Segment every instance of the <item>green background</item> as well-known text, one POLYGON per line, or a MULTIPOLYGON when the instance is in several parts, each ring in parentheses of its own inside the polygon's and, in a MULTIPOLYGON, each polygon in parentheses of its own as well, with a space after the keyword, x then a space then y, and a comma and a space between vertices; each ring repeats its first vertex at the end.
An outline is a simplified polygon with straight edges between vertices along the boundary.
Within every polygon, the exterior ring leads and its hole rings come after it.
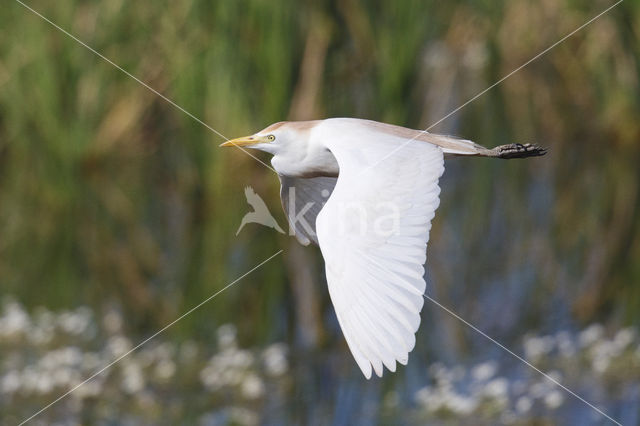
MULTIPOLYGON (((250 404, 260 422, 337 423, 417 422, 403 407, 416 405, 410 394, 430 381, 426 366, 436 361, 454 365, 504 357, 499 349, 429 301, 425 301, 423 321, 408 368, 369 383, 362 378, 345 345, 329 301, 319 249, 300 247, 295 239, 253 224, 234 234, 248 208, 243 189, 251 185, 283 226, 278 179, 272 172, 238 150, 217 149, 224 140, 18 4, 8 0, 0 15, 0 297, 20 303, 29 314, 42 307, 55 312, 89 306, 97 319, 115 309, 123 319, 122 331, 137 343, 282 248, 285 252, 167 330, 160 338, 172 343, 195 342, 208 354, 216 352, 216 328, 229 322, 237 327, 239 346, 254 348, 285 341, 292 366, 281 394, 250 404), (383 410, 389 389, 397 393, 402 408, 383 410)), ((640 296, 640 3, 627 0, 431 130, 461 136, 489 147, 514 142, 536 142, 550 149, 546 157, 527 160, 448 158, 428 253, 428 294, 519 354, 523 335, 577 331, 598 322, 611 332, 639 324, 640 296)), ((372 119, 420 129, 428 127, 613 3, 600 1, 316 1, 84 1, 38 2, 29 5, 229 138, 253 133, 275 121, 346 116, 372 119)), ((178 407, 174 410, 130 408, 128 401, 109 402, 109 394, 82 411, 86 421, 117 421, 126 415, 141 422, 206 422, 200 415, 222 412, 237 401, 203 397, 197 381, 178 384, 177 378, 162 389, 178 407), (105 414, 100 401, 114 408, 105 414)), ((613 393, 605 377, 596 377, 603 392, 589 395, 618 416, 639 422, 630 398, 613 393)), ((585 414, 591 409, 567 396, 569 408, 557 415, 541 408, 527 421, 603 421, 585 414)), ((64 391, 61 387, 34 399, 30 394, 5 399, 12 409, 10 420, 20 420, 64 391)), ((49 420, 76 418, 62 407, 47 414, 49 420)), ((36 363, 41 349, 24 344, 24 354, 36 363)), ((623 379, 637 389, 637 363, 623 379)), ((9 360, 15 346, 6 344, 0 357, 9 360)), ((232 417, 215 417, 211 424, 235 423, 232 417)), ((458 423, 461 418, 445 416, 437 421, 458 423)), ((501 413, 486 414, 489 424, 501 413)), ((91 344, 101 346, 99 331, 91 344)))

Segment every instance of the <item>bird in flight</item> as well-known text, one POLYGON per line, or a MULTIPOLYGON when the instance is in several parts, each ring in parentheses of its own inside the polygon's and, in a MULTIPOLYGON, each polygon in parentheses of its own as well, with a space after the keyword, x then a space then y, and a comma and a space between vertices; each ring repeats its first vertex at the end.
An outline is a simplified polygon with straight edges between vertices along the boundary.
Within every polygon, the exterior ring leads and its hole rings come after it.
POLYGON ((406 365, 409 354, 415 346, 415 334, 419 326, 425 288, 424 268, 431 221, 439 204, 439 178, 444 172, 444 155, 493 157, 506 159, 539 156, 546 154, 545 148, 530 144, 511 144, 489 149, 470 141, 368 120, 349 118, 333 118, 324 120, 276 123, 253 135, 227 141, 221 145, 257 149, 273 155, 271 162, 281 181, 281 200, 292 230, 300 243, 307 245, 312 242, 319 245, 324 261, 329 292, 340 325, 350 350, 363 374, 369 379, 373 372, 382 377, 383 366, 394 373, 397 362, 406 365))
POLYGON ((259 197, 251 187, 245 187, 245 196, 248 203, 255 211, 247 213, 242 219, 241 223, 236 233, 236 237, 243 227, 248 223, 257 223, 274 229, 283 234, 284 232, 269 211, 266 205, 260 196, 259 197))

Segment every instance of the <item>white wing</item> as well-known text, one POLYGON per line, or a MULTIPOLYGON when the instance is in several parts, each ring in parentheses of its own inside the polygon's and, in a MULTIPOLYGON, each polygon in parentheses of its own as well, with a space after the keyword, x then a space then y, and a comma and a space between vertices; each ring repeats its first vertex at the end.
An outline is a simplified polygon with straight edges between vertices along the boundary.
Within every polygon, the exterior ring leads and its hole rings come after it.
POLYGON ((425 286, 424 267, 431 220, 439 203, 438 180, 444 170, 442 148, 428 143, 413 141, 400 148, 407 140, 371 130, 362 125, 355 131, 352 126, 338 131, 324 142, 336 158, 340 168, 337 184, 331 196, 317 217, 316 225, 319 243, 325 261, 328 286, 338 319, 350 349, 364 375, 370 379, 372 366, 378 376, 382 375, 383 365, 395 372, 396 361, 406 365, 409 353, 415 345, 415 333, 419 326, 425 286))
POLYGON ((290 229, 294 232, 297 239, 302 245, 307 245, 312 241, 317 244, 316 227, 316 219, 318 214, 331 194, 336 184, 337 178, 331 177, 299 178, 288 177, 280 175, 281 187, 281 199, 283 207, 290 225, 290 229))

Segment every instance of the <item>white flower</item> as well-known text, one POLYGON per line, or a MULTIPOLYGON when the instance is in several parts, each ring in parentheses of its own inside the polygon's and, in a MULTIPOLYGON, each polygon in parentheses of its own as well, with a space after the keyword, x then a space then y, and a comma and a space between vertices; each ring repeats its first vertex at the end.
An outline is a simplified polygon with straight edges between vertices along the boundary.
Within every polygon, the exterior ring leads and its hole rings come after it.
POLYGON ((200 373, 200 379, 203 384, 207 387, 213 390, 217 389, 222 386, 219 370, 211 366, 206 366, 200 373))
POLYGON ((441 409, 445 405, 445 400, 442 389, 435 389, 427 386, 417 392, 415 397, 417 402, 424 407, 427 411, 431 412, 435 412, 441 409))
POLYGON ((539 359, 541 357, 548 354, 553 349, 555 341, 553 337, 549 336, 537 337, 533 336, 525 339, 524 344, 525 357, 528 359, 533 360, 539 359))
POLYGON ((46 309, 41 308, 37 310, 34 316, 34 322, 27 332, 27 337, 30 343, 36 345, 44 345, 48 343, 53 339, 55 331, 55 315, 46 309))
POLYGON ((508 392, 508 381, 504 378, 499 377, 492 380, 486 384, 482 390, 482 393, 486 396, 497 399, 501 399, 506 397, 508 392))
POLYGON ((175 353, 175 348, 172 344, 165 342, 150 347, 140 352, 137 358, 144 367, 149 367, 155 362, 157 363, 163 361, 170 360, 175 353))
POLYGON ((254 360, 254 355, 250 351, 246 350, 239 350, 232 352, 232 357, 231 361, 234 366, 241 368, 248 368, 253 364, 254 360))
POLYGON ((425 54, 423 58, 424 65, 429 68, 443 68, 450 64, 452 60, 452 55, 450 50, 444 42, 434 42, 436 43, 431 43, 425 54))
POLYGON ((258 416, 254 412, 249 410, 245 408, 237 407, 233 407, 229 409, 230 424, 237 424, 245 426, 252 426, 258 424, 258 416))
POLYGON ((28 315, 20 304, 16 302, 7 302, 4 307, 4 312, 0 320, 0 336, 6 336, 10 337, 15 336, 24 332, 29 328, 31 322, 28 315))
POLYGON ((71 346, 69 347, 63 348, 50 351, 43 355, 38 362, 38 367, 45 370, 54 370, 63 367, 80 365, 82 361, 83 357, 82 351, 76 347, 71 346))
POLYGON ((623 350, 632 343, 635 339, 635 332, 633 328, 627 327, 629 328, 624 328, 618 331, 615 336, 613 342, 619 350, 623 350))
POLYGON ((445 402, 448 408, 453 412, 460 415, 468 415, 472 413, 476 408, 478 404, 476 400, 472 397, 466 396, 453 392, 446 393, 447 398, 445 402))
POLYGON ((471 370, 471 376, 474 380, 479 381, 485 381, 489 379, 494 376, 497 370, 497 364, 492 361, 488 361, 474 366, 471 370))
POLYGON ((417 403, 420 405, 426 406, 429 402, 433 393, 431 387, 429 386, 425 386, 416 392, 414 397, 417 403))
POLYGON ((171 378, 174 374, 176 370, 175 363, 171 360, 164 359, 158 362, 155 368, 155 373, 158 378, 162 380, 166 380, 171 378))
POLYGON ((64 312, 58 316, 57 322, 60 328, 66 333, 76 335, 82 334, 88 327, 91 320, 90 311, 86 308, 80 308, 74 312, 64 312))
POLYGON ((264 393, 264 385, 262 381, 259 377, 254 374, 249 374, 243 379, 241 386, 241 391, 243 396, 248 399, 256 399, 261 397, 264 393))
POLYGON ((446 386, 450 385, 453 381, 455 375, 453 371, 441 363, 434 363, 429 369, 431 373, 434 377, 440 386, 446 386))
POLYGON ((37 385, 38 378, 40 374, 33 366, 27 366, 22 372, 22 379, 21 377, 22 384, 21 389, 24 394, 28 394, 32 392, 36 389, 37 385))
POLYGON ((175 353, 175 347, 171 344, 167 342, 158 345, 153 348, 152 352, 155 358, 155 359, 159 360, 164 359, 168 359, 172 358, 175 353))
POLYGON ((524 414, 528 412, 531 408, 533 404, 532 399, 526 396, 521 396, 517 401, 515 407, 516 411, 520 414, 524 414))
POLYGON ((235 346, 236 341, 237 331, 236 327, 232 324, 227 324, 220 326, 217 330, 218 343, 221 347, 225 348, 235 346))
POLYGON ((69 346, 60 350, 59 357, 61 363, 67 365, 77 365, 81 363, 83 359, 83 353, 81 349, 77 347, 73 346, 69 346))
POLYGON ((273 376, 279 376, 287 372, 288 368, 288 362, 286 357, 287 349, 285 345, 281 343, 273 344, 266 348, 263 354, 264 363, 267 374, 273 376))
POLYGON ((54 383, 54 386, 59 387, 66 387, 78 376, 77 372, 67 367, 55 369, 52 373, 52 379, 54 383))
POLYGON ((121 356, 131 349, 131 345, 130 341, 126 337, 118 335, 110 338, 107 343, 107 350, 112 356, 117 357, 121 356))
POLYGON ((465 66, 474 70, 479 70, 483 68, 487 62, 489 56, 486 48, 484 43, 478 42, 470 42, 464 52, 463 56, 462 61, 465 66))
POLYGON ((589 346, 594 343, 601 338, 604 332, 604 327, 599 324, 592 324, 581 332, 580 333, 578 339, 581 347, 585 347, 589 346))
POLYGON ((20 388, 21 384, 21 380, 20 373, 15 370, 11 370, 4 375, 0 381, 0 390, 2 393, 9 394, 16 392, 20 388))
POLYGON ((540 381, 533 384, 529 387, 529 395, 533 398, 542 398, 550 392, 555 389, 557 385, 555 382, 561 382, 562 378, 562 374, 558 371, 554 370, 546 373, 547 378, 543 379, 541 377, 540 381))
POLYGON ((234 386, 240 384, 243 378, 243 374, 240 370, 231 368, 233 369, 226 369, 221 372, 221 380, 223 384, 228 385, 234 386))
MULTIPOLYGON (((69 395, 76 400, 81 400, 86 398, 95 397, 102 393, 103 383, 99 378, 95 378, 78 387, 69 395)), ((77 384, 74 384, 73 387, 77 386, 77 384)))
POLYGON ((42 394, 46 394, 52 391, 54 387, 54 383, 50 376, 41 372, 37 377, 35 381, 35 385, 36 391, 42 394))
POLYGON ((590 354, 592 357, 592 365, 594 370, 599 373, 603 373, 607 370, 611 363, 612 359, 619 355, 622 350, 611 341, 605 340, 600 340, 590 349, 590 354))
POLYGON ((123 322, 120 314, 115 310, 111 309, 104 315, 103 320, 103 325, 105 329, 108 333, 113 334, 117 333, 121 331, 123 322))
POLYGON ((428 386, 419 390, 415 395, 416 402, 430 412, 436 412, 443 409, 459 415, 469 415, 478 407, 478 400, 474 397, 465 395, 458 393, 451 387, 441 387, 433 388, 428 386))
POLYGON ((54 335, 54 327, 51 325, 47 326, 38 326, 30 328, 27 335, 29 342, 37 346, 40 345, 44 345, 48 343, 53 339, 54 335))
POLYGON ((569 332, 565 331, 562 331, 557 333, 555 337, 560 354, 564 357, 573 357, 576 353, 576 349, 573 341, 569 332))
POLYGON ((545 397, 544 396, 544 401, 547 407, 551 409, 556 409, 562 404, 564 400, 564 396, 559 390, 555 389, 547 393, 545 397))
POLYGON ((602 374, 603 373, 608 369, 611 363, 611 359, 609 356, 605 355, 601 355, 601 356, 594 357, 592 364, 593 369, 598 373, 602 374))
POLYGON ((122 383, 122 387, 125 392, 132 394, 139 392, 143 389, 145 385, 145 381, 141 370, 139 366, 136 362, 130 360, 123 363, 122 368, 122 372, 123 378, 122 383))
POLYGON ((561 372, 557 371, 558 370, 554 370, 546 373, 548 377, 557 382, 559 382, 562 380, 562 376, 561 372))

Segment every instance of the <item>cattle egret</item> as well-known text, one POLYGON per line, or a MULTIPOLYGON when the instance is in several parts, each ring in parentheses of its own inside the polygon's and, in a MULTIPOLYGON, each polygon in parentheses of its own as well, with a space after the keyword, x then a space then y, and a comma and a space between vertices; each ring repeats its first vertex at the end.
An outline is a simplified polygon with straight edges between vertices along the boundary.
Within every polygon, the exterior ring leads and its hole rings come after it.
POLYGON ((220 145, 259 149, 273 155, 271 162, 281 181, 281 200, 292 230, 299 242, 305 245, 313 242, 319 245, 324 261, 329 292, 340 325, 352 354, 366 378, 371 378, 372 368, 378 376, 382 376, 384 366, 392 372, 396 370, 396 362, 406 365, 408 356, 415 344, 415 334, 419 326, 425 288, 424 268, 431 221, 439 204, 438 180, 444 170, 444 155, 520 158, 544 155, 545 149, 529 144, 510 144, 488 149, 470 141, 367 120, 348 118, 333 118, 324 120, 276 123, 251 136, 231 140, 220 145))

